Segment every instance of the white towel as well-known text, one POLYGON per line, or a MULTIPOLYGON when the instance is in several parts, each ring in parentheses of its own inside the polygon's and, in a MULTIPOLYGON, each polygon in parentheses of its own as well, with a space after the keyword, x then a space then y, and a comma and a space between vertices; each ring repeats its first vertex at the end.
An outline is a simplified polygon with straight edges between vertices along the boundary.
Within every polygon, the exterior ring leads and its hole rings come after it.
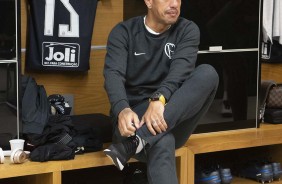
POLYGON ((264 0, 263 3, 263 31, 262 29, 263 37, 263 41, 266 42, 269 40, 272 42, 272 36, 273 24, 273 20, 274 2, 276 0, 264 0))
POLYGON ((282 0, 264 0, 263 3, 263 31, 262 29, 263 37, 263 41, 266 42, 269 40, 272 42, 272 39, 278 40, 281 45, 282 43, 282 0))
POLYGON ((276 40, 278 40, 281 45, 282 43, 282 4, 281 0, 274 0, 274 4, 273 17, 273 29, 272 33, 273 33, 272 37, 276 40))

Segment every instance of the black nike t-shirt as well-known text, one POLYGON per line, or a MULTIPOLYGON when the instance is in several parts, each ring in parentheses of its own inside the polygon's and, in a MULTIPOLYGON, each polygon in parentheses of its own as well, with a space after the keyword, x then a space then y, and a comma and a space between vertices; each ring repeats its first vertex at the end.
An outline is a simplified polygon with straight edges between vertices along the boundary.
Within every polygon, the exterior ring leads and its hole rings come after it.
POLYGON ((71 71, 85 71, 89 70, 89 61, 91 46, 91 42, 94 23, 97 5, 97 0, 29 0, 29 19, 28 40, 26 64, 26 69, 38 70, 43 71, 48 70, 71 71))
POLYGON ((183 83, 194 69, 197 57, 198 47, 200 39, 200 32, 198 26, 192 21, 179 17, 176 23, 172 25, 169 29, 160 34, 153 34, 147 30, 144 24, 144 16, 138 16, 118 24, 114 27, 109 35, 107 46, 107 53, 105 59, 104 73, 105 81, 105 88, 108 94, 114 116, 117 117, 119 112, 124 108, 131 107, 139 103, 143 100, 147 100, 153 93, 157 91, 162 93, 168 101, 171 96, 183 83))

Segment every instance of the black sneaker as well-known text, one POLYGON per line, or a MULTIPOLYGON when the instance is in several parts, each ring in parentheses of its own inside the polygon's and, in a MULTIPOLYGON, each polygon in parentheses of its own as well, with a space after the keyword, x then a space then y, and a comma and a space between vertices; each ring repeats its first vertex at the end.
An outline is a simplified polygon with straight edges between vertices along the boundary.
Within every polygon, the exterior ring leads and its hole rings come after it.
POLYGON ((130 137, 129 137, 124 141, 120 143, 110 145, 109 148, 104 150, 104 153, 111 159, 113 163, 119 170, 123 170, 123 169, 125 165, 131 157, 135 155, 139 142, 139 140, 137 136, 132 136, 130 137))
POLYGON ((123 182, 123 184, 148 184, 148 181, 146 172, 143 171, 139 169, 136 169, 134 172, 127 175, 123 182))
POLYGON ((273 171, 273 179, 276 180, 280 180, 281 179, 282 173, 281 164, 277 162, 273 162, 275 163, 271 163, 273 171))
POLYGON ((208 171, 210 170, 206 170, 204 171, 196 172, 195 181, 196 184, 221 184, 221 180, 220 175, 218 170, 214 170, 208 171))
POLYGON ((264 163, 256 162, 247 163, 245 167, 242 170, 241 168, 240 174, 241 176, 247 178, 257 180, 257 181, 262 183, 269 182, 273 181, 273 173, 272 166, 273 165, 264 163))
POLYGON ((219 172, 221 179, 221 184, 229 184, 231 183, 233 178, 231 172, 230 168, 221 168, 220 170, 219 168, 219 172))

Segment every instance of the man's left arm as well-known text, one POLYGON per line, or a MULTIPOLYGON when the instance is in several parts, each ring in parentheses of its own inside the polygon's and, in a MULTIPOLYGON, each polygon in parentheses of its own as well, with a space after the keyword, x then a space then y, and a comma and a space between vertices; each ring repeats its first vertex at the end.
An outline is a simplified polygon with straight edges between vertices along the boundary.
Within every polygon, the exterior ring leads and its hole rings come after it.
MULTIPOLYGON (((193 70, 194 70, 197 57, 198 48, 200 37, 199 29, 196 24, 192 23, 192 29, 187 29, 184 34, 179 43, 177 43, 177 47, 175 53, 172 57, 172 60, 169 72, 167 76, 161 84, 159 89, 156 91, 161 93, 165 98, 167 102, 171 96, 182 84, 188 77, 193 70)), ((154 135, 164 132, 168 127, 163 115, 165 108, 165 104, 161 101, 151 101, 146 111, 141 120, 140 125, 141 127, 145 123, 150 132, 154 135)))
POLYGON ((200 32, 197 26, 197 25, 192 22, 191 21, 191 25, 186 27, 186 30, 183 35, 180 42, 176 44, 176 49, 173 54, 171 63, 168 75, 167 76, 163 81, 157 91, 164 95, 164 96, 168 101, 171 96, 183 83, 188 77, 193 70, 194 70, 197 57, 198 48, 200 40, 200 32))

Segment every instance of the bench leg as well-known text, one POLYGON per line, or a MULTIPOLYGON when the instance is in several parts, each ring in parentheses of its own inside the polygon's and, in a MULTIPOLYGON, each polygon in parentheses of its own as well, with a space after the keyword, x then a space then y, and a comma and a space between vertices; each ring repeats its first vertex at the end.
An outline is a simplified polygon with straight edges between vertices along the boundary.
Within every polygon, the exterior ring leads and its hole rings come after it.
POLYGON ((187 157, 188 153, 187 155, 187 148, 185 147, 181 147, 183 148, 180 148, 176 150, 177 165, 178 173, 177 171, 178 175, 179 183, 182 184, 187 184, 187 168, 188 162, 187 157))
POLYGON ((187 180, 187 184, 194 184, 194 180, 195 178, 194 179, 195 167, 195 155, 191 150, 190 151, 188 147, 187 150, 187 164, 188 162, 187 167, 186 174, 188 179, 187 180))
POLYGON ((61 184, 62 182, 61 183, 62 178, 61 177, 61 172, 59 171, 54 172, 41 174, 39 174, 27 176, 24 177, 25 181, 24 183, 31 184, 39 184, 37 183, 44 184, 61 184))

